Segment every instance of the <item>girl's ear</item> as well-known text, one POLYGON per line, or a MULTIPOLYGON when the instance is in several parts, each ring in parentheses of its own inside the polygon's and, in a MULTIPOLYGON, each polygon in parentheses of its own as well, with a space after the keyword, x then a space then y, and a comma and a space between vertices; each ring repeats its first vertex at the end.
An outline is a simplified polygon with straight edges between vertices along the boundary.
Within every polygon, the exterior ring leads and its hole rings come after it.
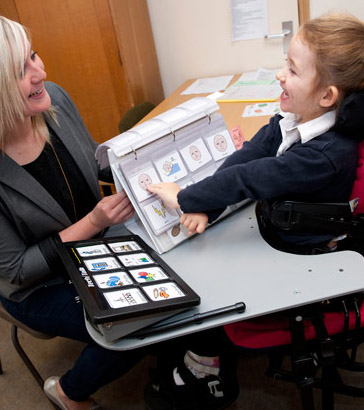
POLYGON ((339 92, 336 86, 328 86, 324 91, 321 97, 320 102, 321 107, 329 108, 333 106, 334 106, 338 99, 339 93, 339 92))

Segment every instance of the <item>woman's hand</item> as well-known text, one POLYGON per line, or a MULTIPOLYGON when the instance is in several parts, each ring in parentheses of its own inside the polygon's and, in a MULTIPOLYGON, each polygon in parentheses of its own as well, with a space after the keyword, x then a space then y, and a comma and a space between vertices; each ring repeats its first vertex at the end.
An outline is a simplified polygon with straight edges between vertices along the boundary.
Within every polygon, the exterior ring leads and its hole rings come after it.
POLYGON ((83 218, 59 232, 59 236, 62 242, 85 240, 93 237, 104 229, 110 226, 119 224, 130 218, 134 213, 134 209, 127 196, 124 190, 121 192, 113 195, 107 196, 98 202, 94 209, 83 218))
POLYGON ((206 225, 208 221, 208 217, 206 214, 202 213, 186 213, 182 215, 180 219, 180 223, 184 226, 189 229, 189 233, 190 235, 196 233, 203 233, 206 227, 206 225))
POLYGON ((146 187, 149 192, 157 194, 161 199, 166 206, 175 209, 179 209, 180 207, 177 199, 177 195, 181 189, 176 183, 169 183, 163 182, 165 183, 151 184, 146 187))
POLYGON ((113 195, 107 196, 100 200, 93 210, 88 214, 89 219, 92 225, 99 228, 100 231, 110 226, 116 225, 121 223, 125 221, 131 217, 134 213, 134 209, 129 199, 124 191, 113 195))

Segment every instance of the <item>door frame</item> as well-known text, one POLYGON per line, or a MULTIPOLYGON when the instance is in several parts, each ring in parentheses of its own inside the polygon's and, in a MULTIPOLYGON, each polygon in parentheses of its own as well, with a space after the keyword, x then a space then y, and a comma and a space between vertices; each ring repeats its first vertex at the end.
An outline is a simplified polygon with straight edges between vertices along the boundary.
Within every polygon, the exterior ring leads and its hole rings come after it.
POLYGON ((308 0, 297 0, 298 8, 298 17, 299 23, 300 25, 309 20, 310 18, 310 1, 308 0))

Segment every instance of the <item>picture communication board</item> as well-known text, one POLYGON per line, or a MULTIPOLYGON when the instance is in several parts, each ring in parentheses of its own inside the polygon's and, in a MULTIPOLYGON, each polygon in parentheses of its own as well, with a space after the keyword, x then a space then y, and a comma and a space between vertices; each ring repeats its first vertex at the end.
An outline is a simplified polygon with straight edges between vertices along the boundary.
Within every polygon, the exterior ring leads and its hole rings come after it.
MULTIPOLYGON (((218 107, 215 101, 205 97, 196 97, 131 129, 100 145, 96 152, 96 157, 101 167, 111 165, 117 192, 125 189, 136 211, 136 216, 126 223, 126 227, 132 232, 140 236, 160 254, 171 249, 189 237, 189 233, 179 222, 181 211, 168 208, 155 194, 151 194, 146 188, 148 184, 162 182, 175 182, 183 188, 213 174, 226 158, 241 147, 241 142, 231 137, 221 114, 217 113, 218 107)), ((237 208, 240 204, 229 207, 222 216, 226 215, 237 208)))
POLYGON ((89 321, 101 331, 108 340, 112 340, 173 315, 189 307, 200 304, 200 298, 140 237, 133 235, 64 243, 58 251, 70 277, 75 286, 82 301, 89 321))

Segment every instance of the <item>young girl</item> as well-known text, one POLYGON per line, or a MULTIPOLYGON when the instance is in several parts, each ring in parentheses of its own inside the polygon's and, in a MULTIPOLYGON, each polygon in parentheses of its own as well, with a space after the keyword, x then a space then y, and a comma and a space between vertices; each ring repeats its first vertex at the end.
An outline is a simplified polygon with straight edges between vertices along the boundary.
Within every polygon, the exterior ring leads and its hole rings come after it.
MULTIPOLYGON (((303 25, 292 40, 288 51, 286 64, 277 76, 283 91, 281 95, 281 113, 273 117, 268 125, 262 128, 250 142, 246 142, 243 148, 231 155, 213 175, 182 190, 177 184, 162 183, 148 186, 148 190, 159 195, 168 207, 180 208, 184 212, 180 221, 192 232, 203 232, 207 222, 212 222, 227 206, 248 198, 260 201, 265 209, 272 199, 312 202, 348 202, 355 177, 357 162, 357 142, 364 137, 364 118, 355 111, 351 112, 351 106, 364 103, 361 91, 364 87, 364 23, 354 17, 340 14, 312 20, 303 25)), ((317 235, 287 233, 276 229, 276 236, 283 241, 295 244, 298 252, 309 253, 318 248, 322 250, 334 237, 324 233, 317 235)), ((269 220, 264 213, 261 226, 270 226, 269 220)))
MULTIPOLYGON (((283 90, 281 96, 281 113, 275 116, 240 150, 231 155, 213 175, 184 189, 175 184, 164 183, 149 185, 148 190, 159 195, 167 206, 183 210, 181 221, 192 232, 203 233, 207 222, 211 222, 228 206, 250 197, 265 205, 272 199, 285 199, 309 202, 348 202, 355 177, 357 164, 357 144, 364 136, 364 37, 364 23, 350 15, 336 14, 312 20, 302 25, 290 44, 285 65, 277 75, 283 90)), ((208 354, 201 334, 195 338, 201 337, 199 345, 195 343, 182 361, 168 374, 164 373, 162 379, 150 385, 146 392, 147 409, 151 410, 177 408, 221 409, 228 405, 234 396, 234 388, 230 386, 233 371, 226 370, 231 364, 224 362, 224 348, 216 346, 212 354, 214 338, 210 337, 208 354), (214 398, 207 388, 207 381, 211 379, 213 373, 220 398, 214 398), (192 373, 199 384, 194 383, 186 368, 192 373), (188 395, 192 385, 194 396, 188 395), (222 373, 217 370, 218 366, 223 367, 222 373), (203 373, 198 371, 204 365, 203 373), (206 389, 203 381, 206 376, 206 389), (227 383, 226 374, 230 376, 227 383)), ((333 236, 323 233, 318 235, 306 234, 291 234, 276 230, 277 238, 294 246, 301 253, 314 253, 324 251, 332 245, 333 236)), ((265 213, 262 218, 262 227, 270 225, 265 213)))

